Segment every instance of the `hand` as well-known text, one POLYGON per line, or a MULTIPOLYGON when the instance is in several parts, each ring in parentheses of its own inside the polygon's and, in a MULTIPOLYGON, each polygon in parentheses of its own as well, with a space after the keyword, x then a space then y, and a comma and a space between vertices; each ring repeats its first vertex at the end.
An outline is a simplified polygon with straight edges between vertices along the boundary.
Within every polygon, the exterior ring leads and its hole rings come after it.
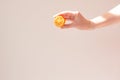
POLYGON ((94 23, 91 21, 87 19, 80 14, 80 12, 76 11, 66 11, 59 13, 54 16, 63 16, 66 20, 70 20, 72 22, 68 24, 66 24, 61 28, 75 28, 79 29, 84 30, 94 29, 94 23))

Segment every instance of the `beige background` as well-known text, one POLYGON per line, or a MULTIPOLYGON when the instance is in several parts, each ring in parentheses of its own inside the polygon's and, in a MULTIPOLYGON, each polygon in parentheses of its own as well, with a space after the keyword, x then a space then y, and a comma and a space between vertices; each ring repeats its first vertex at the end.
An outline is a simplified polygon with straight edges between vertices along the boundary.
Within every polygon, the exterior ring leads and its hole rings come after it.
POLYGON ((120 24, 117 24, 100 29, 92 31, 83 31, 75 29, 67 29, 63 30, 56 28, 53 24, 53 15, 61 11, 68 10, 80 11, 82 14, 88 18, 93 18, 109 10, 113 7, 120 3, 120 0, 0 0, 0 80, 120 80, 120 24))

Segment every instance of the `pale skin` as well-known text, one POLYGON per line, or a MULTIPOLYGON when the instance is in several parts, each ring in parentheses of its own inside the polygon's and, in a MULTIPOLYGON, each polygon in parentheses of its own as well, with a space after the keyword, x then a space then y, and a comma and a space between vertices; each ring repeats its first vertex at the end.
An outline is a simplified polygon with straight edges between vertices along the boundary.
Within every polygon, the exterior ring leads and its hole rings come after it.
POLYGON ((100 28, 108 26, 116 23, 120 23, 120 4, 118 5, 109 11, 100 16, 96 17, 92 19, 88 19, 83 16, 79 11, 64 11, 57 14, 54 16, 58 16, 58 15, 62 16, 67 20, 71 21, 71 23, 67 24, 66 24, 62 27, 63 29, 66 28, 76 28, 82 30, 91 30, 100 28))

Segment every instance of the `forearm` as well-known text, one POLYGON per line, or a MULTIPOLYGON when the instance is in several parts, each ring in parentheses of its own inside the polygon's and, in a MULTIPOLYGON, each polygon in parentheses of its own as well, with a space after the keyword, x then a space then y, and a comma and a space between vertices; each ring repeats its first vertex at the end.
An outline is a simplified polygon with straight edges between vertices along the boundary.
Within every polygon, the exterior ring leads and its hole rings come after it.
POLYGON ((109 13, 105 14, 102 16, 97 17, 91 20, 93 24, 94 27, 97 28, 98 28, 110 25, 116 23, 120 22, 120 17, 116 17, 116 16, 109 13))
POLYGON ((120 22, 120 5, 118 5, 118 6, 114 8, 108 12, 104 14, 101 16, 99 16, 95 18, 91 19, 91 21, 93 25, 94 28, 98 28, 110 25, 116 23, 120 22))

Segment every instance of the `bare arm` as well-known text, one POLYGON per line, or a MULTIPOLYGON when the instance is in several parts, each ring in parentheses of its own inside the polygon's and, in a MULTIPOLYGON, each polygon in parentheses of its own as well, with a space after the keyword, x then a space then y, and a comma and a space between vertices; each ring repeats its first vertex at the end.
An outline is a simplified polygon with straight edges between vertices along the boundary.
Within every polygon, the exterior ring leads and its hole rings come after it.
POLYGON ((101 16, 99 16, 95 18, 94 18, 90 20, 94 23, 94 27, 97 28, 98 28, 110 25, 115 23, 120 22, 120 5, 117 6, 108 12, 104 14, 101 16))
POLYGON ((67 20, 69 20, 73 23, 67 24, 66 24, 61 28, 76 28, 82 30, 86 30, 95 29, 103 27, 114 24, 114 23, 118 23, 119 22, 120 24, 120 3, 119 5, 109 11, 102 15, 94 18, 92 19, 88 19, 83 16, 80 12, 76 11, 66 11, 56 14, 56 17, 58 15, 62 16, 67 20))

